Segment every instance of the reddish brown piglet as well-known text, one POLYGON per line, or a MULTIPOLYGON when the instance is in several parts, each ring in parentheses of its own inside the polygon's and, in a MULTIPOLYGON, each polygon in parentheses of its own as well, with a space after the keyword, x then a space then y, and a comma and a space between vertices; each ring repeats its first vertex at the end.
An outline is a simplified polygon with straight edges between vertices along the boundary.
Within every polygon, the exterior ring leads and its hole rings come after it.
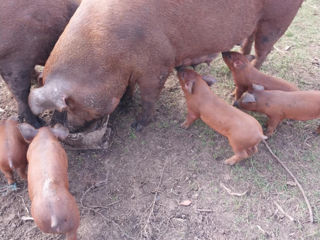
POLYGON ((256 69, 249 61, 245 56, 237 52, 223 52, 222 54, 224 62, 226 63, 232 73, 233 78, 236 86, 235 93, 235 97, 237 101, 244 92, 251 88, 252 84, 256 84, 261 85, 267 90, 271 90, 294 91, 299 91, 298 87, 293 84, 282 79, 265 74, 256 69))
POLYGON ((18 128, 18 122, 12 119, 7 120, 1 120, 0 123, 0 169, 4 174, 7 180, 10 185, 14 183, 13 174, 13 170, 17 170, 20 177, 27 180, 26 169, 27 165, 27 161, 26 157, 28 146, 21 134, 18 128))
POLYGON ((196 119, 200 118, 209 126, 221 134, 227 137, 235 155, 225 161, 226 164, 232 165, 252 155, 258 151, 257 147, 261 140, 266 139, 266 138, 263 134, 261 126, 253 117, 229 105, 213 93, 205 81, 201 77, 200 75, 193 71, 188 69, 180 69, 178 72, 179 81, 184 92, 187 103, 188 113, 186 121, 181 125, 187 129, 196 119))
POLYGON ((43 127, 38 130, 33 128, 31 125, 25 123, 19 126, 21 133, 27 141, 31 141, 27 154, 27 158, 29 163, 28 174, 28 190, 30 199, 32 203, 31 208, 31 213, 37 226, 45 233, 66 233, 66 240, 77 240, 77 234, 76 232, 79 225, 80 217, 79 211, 75 200, 68 190, 69 186, 67 173, 68 165, 68 161, 66 153, 60 144, 57 138, 64 139, 68 134, 68 130, 61 125, 57 124, 54 128, 43 127))
POLYGON ((285 119, 299 120, 304 121, 313 119, 320 118, 320 91, 301 91, 287 92, 276 90, 263 90, 263 87, 255 85, 253 85, 253 89, 250 93, 248 92, 244 93, 240 99, 234 103, 236 105, 243 109, 262 113, 266 114, 268 118, 266 135, 268 136, 272 135, 277 126, 285 119))

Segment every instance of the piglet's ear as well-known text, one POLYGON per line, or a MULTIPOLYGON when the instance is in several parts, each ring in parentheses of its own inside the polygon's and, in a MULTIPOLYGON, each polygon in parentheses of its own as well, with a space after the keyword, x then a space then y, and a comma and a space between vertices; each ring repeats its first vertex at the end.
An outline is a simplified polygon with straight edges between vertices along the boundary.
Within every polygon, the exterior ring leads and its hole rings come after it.
POLYGON ((256 101, 256 100, 254 95, 247 92, 245 94, 244 92, 242 99, 242 103, 255 103, 256 101))
POLYGON ((69 130, 65 127, 62 125, 58 123, 59 124, 57 124, 52 128, 51 129, 52 133, 58 138, 61 140, 64 140, 69 134, 69 130))
POLYGON ((208 84, 208 86, 214 85, 212 84, 216 83, 217 80, 213 77, 209 75, 205 75, 203 77, 202 75, 202 79, 208 84))
POLYGON ((237 69, 243 69, 246 65, 246 63, 238 59, 239 60, 235 60, 233 64, 233 66, 237 69))
POLYGON ((18 129, 19 129, 21 134, 27 143, 30 143, 37 134, 38 133, 38 129, 36 129, 32 126, 31 125, 26 123, 21 123, 23 124, 18 124, 18 129))
POLYGON ((190 80, 192 81, 187 81, 185 84, 185 88, 191 95, 193 92, 194 80, 190 80))

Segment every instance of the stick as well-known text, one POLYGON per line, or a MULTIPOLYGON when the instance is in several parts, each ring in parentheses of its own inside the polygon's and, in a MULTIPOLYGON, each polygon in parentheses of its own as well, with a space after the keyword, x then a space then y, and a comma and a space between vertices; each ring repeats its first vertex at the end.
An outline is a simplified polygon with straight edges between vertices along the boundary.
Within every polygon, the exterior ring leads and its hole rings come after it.
POLYGON ((266 236, 270 236, 270 234, 263 229, 262 228, 261 226, 257 225, 256 225, 259 230, 266 236))
POLYGON ((309 214, 309 218, 311 223, 314 223, 314 221, 312 209, 308 199, 303 188, 294 175, 288 168, 273 152, 265 140, 262 140, 268 150, 271 154, 280 164, 289 174, 294 180, 301 192, 303 196, 305 201, 308 208, 309 214))
POLYGON ((21 198, 24 206, 28 214, 30 215, 30 212, 25 202, 23 197, 20 195, 16 195, 21 198))
POLYGON ((274 202, 274 203, 278 208, 290 221, 295 222, 295 219, 284 211, 282 207, 275 201, 274 202))
POLYGON ((243 196, 247 194, 248 190, 244 191, 246 192, 240 193, 233 192, 228 188, 221 182, 220 181, 220 186, 224 188, 227 192, 229 194, 233 196, 237 196, 239 197, 243 196))
POLYGON ((210 212, 214 212, 214 210, 210 209, 197 209, 197 211, 202 212, 208 212, 209 213, 210 212))
POLYGON ((147 234, 146 230, 149 224, 151 216, 152 215, 154 211, 154 207, 156 202, 156 199, 158 195, 162 182, 165 168, 167 163, 167 161, 166 161, 162 170, 161 176, 157 187, 155 191, 155 193, 152 204, 151 205, 151 209, 149 213, 148 217, 146 221, 146 223, 143 229, 144 232, 147 236, 147 234))

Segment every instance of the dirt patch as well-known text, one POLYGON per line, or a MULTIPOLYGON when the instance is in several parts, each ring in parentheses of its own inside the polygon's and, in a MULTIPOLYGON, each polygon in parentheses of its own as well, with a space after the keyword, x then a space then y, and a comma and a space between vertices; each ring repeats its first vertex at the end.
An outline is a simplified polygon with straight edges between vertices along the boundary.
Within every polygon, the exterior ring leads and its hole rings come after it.
MULTIPOLYGON (((234 167, 226 166, 221 162, 233 154, 227 139, 213 131, 199 120, 187 131, 179 127, 186 117, 186 107, 184 98, 176 77, 172 74, 167 82, 157 106, 157 119, 141 132, 137 133, 130 128, 139 107, 139 95, 127 106, 120 107, 111 115, 110 126, 112 130, 111 145, 108 151, 68 151, 70 191, 76 198, 81 214, 81 221, 78 233, 79 239, 111 240, 130 239, 196 240, 215 239, 320 239, 320 175, 320 137, 314 133, 320 120, 304 122, 286 121, 279 126, 275 135, 268 140, 271 147, 295 174, 304 188, 313 208, 317 224, 308 223, 308 211, 301 195, 296 186, 292 186, 292 179, 272 158, 264 146, 260 144, 258 154, 234 167), (229 195, 221 183, 232 191, 240 193, 248 191, 243 197, 229 195), (277 208, 276 203, 287 213, 297 221, 292 222, 277 208), (180 204, 186 199, 192 202, 187 207, 180 204)), ((272 52, 263 67, 263 71, 282 77, 297 84, 302 89, 320 89, 320 69, 317 61, 320 57, 320 5, 318 0, 305 1, 297 17, 285 35, 276 45, 277 49, 272 52)), ((40 232, 33 222, 21 220, 23 216, 30 216, 30 203, 27 192, 27 183, 18 180, 19 191, 0 197, 0 239, 22 240, 27 239, 64 239, 64 235, 47 235, 40 232)), ((202 65, 196 69, 202 73, 211 73, 219 80, 211 89, 230 103, 229 94, 233 88, 231 76, 220 57, 209 66, 202 65)), ((4 119, 16 113, 16 104, 1 80, 0 82, 0 119, 4 119)), ((252 114, 264 125, 267 118, 258 114, 252 114)), ((0 178, 1 187, 5 185, 5 179, 1 173, 0 178)))

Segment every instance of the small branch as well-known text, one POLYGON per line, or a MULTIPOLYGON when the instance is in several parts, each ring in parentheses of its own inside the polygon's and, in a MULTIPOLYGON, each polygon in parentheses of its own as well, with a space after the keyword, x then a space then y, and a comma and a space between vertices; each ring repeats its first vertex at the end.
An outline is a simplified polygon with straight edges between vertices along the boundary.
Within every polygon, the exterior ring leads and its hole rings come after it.
POLYGON ((294 180, 301 192, 303 196, 309 211, 309 218, 311 223, 314 223, 314 219, 312 209, 309 201, 306 195, 304 190, 301 185, 298 181, 294 175, 288 168, 285 164, 285 163, 280 160, 273 152, 265 140, 263 140, 263 142, 268 150, 271 154, 280 164, 289 174, 294 180))
POLYGON ((202 212, 208 212, 209 213, 210 212, 214 212, 214 210, 210 209, 197 209, 197 211, 202 212))
POLYGON ((33 221, 35 220, 31 217, 26 216, 22 216, 21 219, 21 220, 26 221, 31 220, 29 221, 33 221))
POLYGON ((261 226, 257 225, 256 225, 259 230, 264 234, 262 235, 269 236, 271 235, 266 231, 264 229, 263 230, 261 226))
POLYGON ((154 197, 152 202, 150 211, 146 221, 145 225, 143 229, 145 235, 147 235, 147 228, 150 222, 151 215, 153 214, 156 201, 158 195, 160 190, 160 188, 162 184, 163 177, 165 168, 166 168, 167 161, 166 161, 162 170, 162 171, 159 182, 155 191, 154 197))
POLYGON ((278 203, 274 201, 274 203, 280 211, 281 212, 291 221, 294 222, 296 221, 293 217, 286 213, 283 209, 278 203))
MULTIPOLYGON (((85 195, 94 188, 97 187, 101 186, 107 183, 108 181, 109 180, 105 180, 96 183, 89 187, 82 195, 80 201, 80 203, 82 207, 83 208, 93 212, 99 215, 103 218, 104 223, 107 225, 108 218, 107 218, 101 213, 97 210, 93 208, 97 207, 100 208, 105 208, 107 207, 97 206, 92 206, 92 207, 84 205, 83 200, 84 202, 85 195)), ((112 203, 107 206, 112 205, 116 203, 112 203)))
POLYGON ((244 191, 246 192, 240 193, 232 192, 231 189, 227 188, 222 182, 220 182, 220 186, 226 190, 229 195, 240 197, 245 195, 247 194, 249 190, 244 191))
POLYGON ((25 202, 23 197, 20 195, 16 195, 19 197, 20 197, 26 210, 28 214, 29 216, 30 214, 30 212, 25 202))

